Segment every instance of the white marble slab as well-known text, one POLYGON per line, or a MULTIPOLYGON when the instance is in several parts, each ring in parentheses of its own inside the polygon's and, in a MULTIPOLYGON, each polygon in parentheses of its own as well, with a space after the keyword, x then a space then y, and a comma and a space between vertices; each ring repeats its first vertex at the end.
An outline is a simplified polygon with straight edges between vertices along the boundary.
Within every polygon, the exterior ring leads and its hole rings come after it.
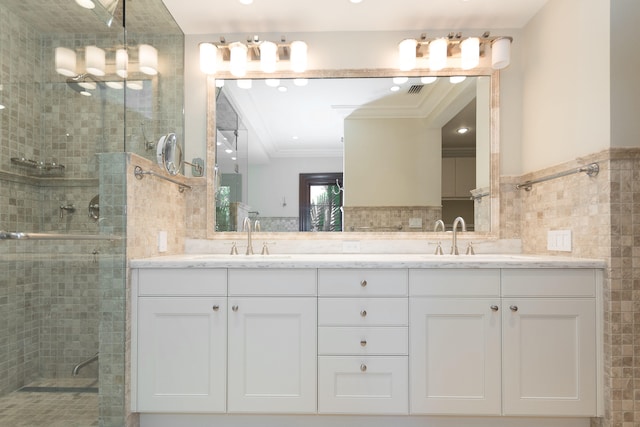
POLYGON ((129 264, 130 268, 605 268, 604 260, 563 257, 509 254, 505 255, 445 255, 399 254, 299 254, 251 255, 190 254, 131 260, 129 264))

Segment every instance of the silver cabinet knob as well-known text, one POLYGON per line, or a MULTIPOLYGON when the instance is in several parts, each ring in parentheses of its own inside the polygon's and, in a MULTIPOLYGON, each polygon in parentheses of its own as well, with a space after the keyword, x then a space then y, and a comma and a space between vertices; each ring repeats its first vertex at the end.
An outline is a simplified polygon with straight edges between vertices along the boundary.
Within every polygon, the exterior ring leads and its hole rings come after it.
POLYGON ((360 283, 361 287, 366 287, 367 285, 367 280, 365 280, 363 279, 360 283))
POLYGON ((216 312, 219 311, 219 305, 215 304, 217 305, 213 305, 212 308, 212 310, 216 312))
POLYGON ((365 372, 367 371, 367 367, 366 364, 361 364, 360 367, 361 372, 365 372))
POLYGON ((509 307, 511 311, 516 312, 518 311, 518 307, 516 305, 512 305, 509 307))
POLYGON ((367 341, 363 339, 363 340, 360 341, 360 345, 363 347, 365 347, 367 345, 367 341))
POLYGON ((361 318, 362 317, 366 317, 367 316, 367 312, 366 310, 362 310, 360 313, 361 318))
POLYGON ((237 312, 239 308, 238 305, 233 305, 232 307, 232 311, 237 312))
POLYGON ((496 305, 491 305, 490 307, 492 311, 497 312, 499 309, 500 308, 496 305))

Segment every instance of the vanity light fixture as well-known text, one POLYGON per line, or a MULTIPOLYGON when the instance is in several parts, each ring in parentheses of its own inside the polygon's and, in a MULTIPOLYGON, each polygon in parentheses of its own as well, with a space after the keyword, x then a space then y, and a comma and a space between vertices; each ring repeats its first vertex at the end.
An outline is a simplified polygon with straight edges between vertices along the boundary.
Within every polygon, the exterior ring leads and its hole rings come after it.
POLYGON ((460 58, 460 69, 469 70, 479 66, 481 58, 485 56, 491 49, 491 65, 493 69, 502 69, 510 64, 510 46, 513 40, 510 36, 491 36, 489 32, 485 32, 479 37, 463 37, 461 33, 450 32, 446 37, 427 38, 423 33, 419 39, 404 39, 398 44, 399 58, 399 70, 408 71, 419 67, 418 60, 422 58, 428 59, 428 68, 434 71, 438 71, 448 66, 448 58, 460 58))
POLYGON ((150 75, 157 75, 158 71, 158 53, 156 48, 150 45, 146 44, 142 44, 138 46, 139 62, 139 70, 145 74, 150 75))
POLYGON ((238 41, 227 43, 224 37, 220 37, 220 42, 205 42, 200 44, 200 67, 202 72, 212 75, 221 70, 228 70, 234 77, 243 77, 249 69, 253 70, 257 69, 248 65, 254 62, 259 62, 261 72, 272 73, 278 69, 278 61, 289 61, 291 70, 297 73, 305 73, 307 66, 307 44, 302 41, 295 41, 288 43, 283 35, 280 42, 261 41, 258 35, 247 37, 246 43, 238 41), (228 67, 221 66, 228 62, 228 67))
POLYGON ((128 78, 128 54, 126 49, 116 49, 116 73, 119 77, 124 78, 128 78))
POLYGON ((55 50, 55 67, 57 72, 62 75, 68 77, 74 77, 77 75, 76 70, 76 52, 71 49, 63 47, 56 47, 55 50))
POLYGON ((105 75, 105 67, 106 63, 105 56, 106 55, 104 50, 96 46, 85 46, 85 68, 87 72, 95 76, 101 77, 105 75))

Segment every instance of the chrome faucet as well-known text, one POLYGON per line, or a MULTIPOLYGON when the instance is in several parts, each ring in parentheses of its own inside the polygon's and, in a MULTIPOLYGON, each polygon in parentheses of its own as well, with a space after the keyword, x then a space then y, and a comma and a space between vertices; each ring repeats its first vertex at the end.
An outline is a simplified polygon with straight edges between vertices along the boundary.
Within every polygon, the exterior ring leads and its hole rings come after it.
POLYGON ((246 255, 253 255, 252 240, 252 228, 251 221, 249 217, 245 217, 244 221, 243 222, 243 227, 242 232, 246 231, 247 233, 247 244, 246 255))
POLYGON ((457 245, 457 227, 460 222, 461 226, 461 230, 462 232, 466 232, 466 225, 464 219, 461 217, 456 217, 453 223, 453 229, 451 254, 454 255, 459 255, 459 253, 457 245))
POLYGON ((442 219, 438 219, 440 220, 435 221, 434 228, 433 232, 438 232, 440 228, 444 233, 445 229, 445 225, 442 219))

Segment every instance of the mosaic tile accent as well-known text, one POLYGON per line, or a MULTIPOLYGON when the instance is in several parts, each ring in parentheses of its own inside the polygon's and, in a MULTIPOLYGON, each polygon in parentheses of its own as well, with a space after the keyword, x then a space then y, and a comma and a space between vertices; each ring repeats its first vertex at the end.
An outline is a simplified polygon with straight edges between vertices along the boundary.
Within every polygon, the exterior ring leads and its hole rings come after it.
POLYGON ((419 206, 401 206, 399 207, 343 207, 344 211, 344 223, 343 228, 345 231, 368 232, 378 232, 393 231, 414 232, 432 231, 435 221, 442 218, 442 209, 438 206, 429 207, 419 206), (409 227, 409 218, 419 218, 421 222, 421 227, 409 227))

